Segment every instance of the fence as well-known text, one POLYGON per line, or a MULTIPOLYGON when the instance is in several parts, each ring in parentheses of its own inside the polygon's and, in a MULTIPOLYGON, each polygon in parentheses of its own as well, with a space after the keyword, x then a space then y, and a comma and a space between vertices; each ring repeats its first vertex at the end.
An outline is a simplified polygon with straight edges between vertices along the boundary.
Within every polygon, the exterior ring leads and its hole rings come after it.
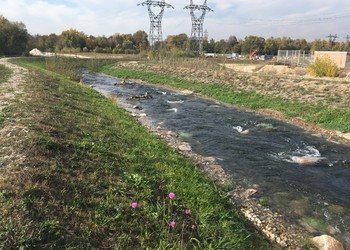
POLYGON ((300 50, 278 50, 277 62, 294 65, 308 65, 312 63, 313 63, 313 56, 310 54, 306 54, 305 51, 301 52, 300 50))

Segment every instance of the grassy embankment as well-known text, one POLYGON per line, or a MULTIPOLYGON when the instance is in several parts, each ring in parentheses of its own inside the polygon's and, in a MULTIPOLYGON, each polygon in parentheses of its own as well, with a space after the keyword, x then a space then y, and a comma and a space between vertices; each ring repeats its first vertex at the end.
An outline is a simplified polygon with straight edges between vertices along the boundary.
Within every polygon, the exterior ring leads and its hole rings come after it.
MULTIPOLYGON (((10 70, 4 66, 2 65, 0 65, 0 90, 1 88, 1 83, 3 83, 5 82, 10 78, 11 74, 11 70, 10 70)), ((5 120, 5 117, 4 110, 2 111, 0 111, 0 126, 2 126, 2 124, 5 120)), ((1 164, 1 160, 0 162, 1 164)))
MULTIPOLYGON (((11 104, 15 113, 9 114, 3 125, 13 125, 11 116, 26 117, 19 123, 29 129, 31 135, 19 145, 22 153, 26 155, 24 162, 15 168, 11 176, 6 176, 0 184, 0 249, 144 249, 266 249, 270 247, 245 221, 235 210, 226 197, 225 192, 213 184, 197 170, 194 164, 184 158, 140 125, 125 111, 116 107, 112 101, 103 97, 92 89, 71 81, 55 73, 51 73, 44 68, 50 66, 52 71, 57 69, 54 64, 36 59, 16 60, 32 70, 25 86, 25 96, 23 100, 11 104), (170 191, 176 195, 174 199, 169 198, 170 191), (169 225, 172 221, 176 222, 174 227, 169 225), (187 215, 185 209, 191 210, 187 215)), ((73 70, 75 62, 66 60, 64 66, 73 70)))
POLYGON ((232 85, 227 85, 219 82, 207 83, 196 81, 189 81, 176 75, 164 74, 150 70, 146 70, 142 68, 124 67, 119 64, 109 65, 102 68, 101 72, 111 75, 126 78, 140 79, 149 82, 161 84, 177 88, 185 89, 189 89, 195 92, 211 97, 229 104, 241 105, 253 109, 269 109, 282 112, 289 117, 300 117, 309 122, 317 124, 325 128, 346 132, 350 132, 350 106, 334 108, 323 104, 315 104, 304 102, 289 100, 277 97, 273 97, 259 94, 254 91, 247 91, 239 90, 232 85))

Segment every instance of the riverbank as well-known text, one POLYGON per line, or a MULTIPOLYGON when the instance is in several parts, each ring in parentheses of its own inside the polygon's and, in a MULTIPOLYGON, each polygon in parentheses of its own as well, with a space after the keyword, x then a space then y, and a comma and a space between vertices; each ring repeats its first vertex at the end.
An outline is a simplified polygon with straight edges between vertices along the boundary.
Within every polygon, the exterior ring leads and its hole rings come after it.
MULTIPOLYGON (((292 232, 287 230, 282 230, 282 233, 278 228, 276 234, 274 231, 275 227, 269 227, 269 225, 273 224, 279 220, 270 220, 270 222, 266 224, 261 222, 269 219, 265 216, 270 213, 264 211, 262 214, 256 213, 261 211, 258 206, 253 205, 249 205, 249 198, 247 205, 242 205, 254 209, 252 210, 250 209, 246 210, 242 210, 242 212, 250 217, 249 219, 255 224, 260 222, 261 226, 263 227, 256 226, 259 228, 273 241, 282 242, 283 240, 282 244, 286 242, 293 242, 295 239, 292 232), (263 231, 265 226, 268 230, 263 231), (258 210, 254 211, 256 207, 258 210)), ((58 72, 54 69, 62 70, 66 67, 71 72, 74 74, 67 74, 76 79, 76 73, 74 73, 74 66, 76 65, 81 68, 81 61, 77 62, 62 60, 60 63, 60 60, 51 60, 47 61, 39 59, 41 60, 34 60, 36 68, 37 67, 43 68, 47 67, 58 72), (56 68, 54 67, 54 63, 56 64, 56 68)), ((219 166, 215 166, 215 164, 208 164, 210 165, 214 165, 214 172, 222 173, 219 166)), ((170 77, 164 76, 164 80, 166 80, 172 84, 173 79, 170 77)), ((270 217, 280 217, 276 215, 272 213, 270 217)), ((88 64, 97 64, 93 61, 89 61, 88 64)), ((187 90, 183 91, 188 93, 192 91, 187 90)), ((181 148, 185 149, 186 144, 181 148)), ((158 78, 154 78, 155 82, 158 78)), ((30 59, 31 62, 34 59, 30 59)), ((185 80, 183 84, 186 84, 185 80)), ((180 80, 180 84, 182 83, 180 80)), ((231 194, 235 195, 234 193, 231 194)))
POLYGON ((348 229, 343 227, 342 219, 348 220, 347 214, 337 222, 328 220, 333 217, 333 212, 327 209, 334 206, 332 200, 321 200, 319 194, 324 195, 331 189, 336 196, 331 195, 327 198, 338 200, 337 193, 341 194, 350 190, 345 186, 340 190, 331 183, 339 183, 341 175, 347 180, 346 166, 349 159, 346 155, 348 150, 319 138, 312 136, 300 129, 282 122, 256 114, 246 109, 231 107, 207 98, 199 98, 189 91, 177 91, 154 84, 137 83, 101 74, 84 71, 82 81, 106 96, 110 96, 118 99, 118 105, 125 108, 143 124, 162 136, 171 145, 196 161, 200 158, 194 152, 205 155, 201 167, 205 172, 218 180, 223 181, 226 176, 225 172, 233 174, 232 179, 228 178, 228 183, 233 183, 235 190, 230 192, 236 205, 268 238, 292 249, 300 249, 299 239, 306 235, 307 230, 313 235, 328 233, 337 237, 346 242, 348 229), (293 158, 287 158, 290 153, 294 155, 315 155, 322 156, 334 165, 331 169, 327 162, 310 166, 302 166, 291 162, 293 158), (343 155, 347 160, 342 168, 339 164, 339 160, 343 155), (335 157, 328 154, 330 152, 339 152, 339 155, 335 157), (237 127, 232 128, 234 124, 244 126, 239 131, 237 127), (323 213, 316 213, 322 210, 329 216, 323 219, 323 213), (325 172, 329 173, 328 177, 323 178, 325 172), (304 182, 311 177, 310 182, 304 182))
POLYGON ((308 78, 297 76, 286 76, 273 74, 241 73, 226 67, 221 67, 217 64, 194 59, 186 60, 165 61, 160 63, 146 61, 120 62, 112 66, 106 66, 101 72, 125 78, 140 79, 144 81, 162 84, 181 89, 188 89, 196 93, 222 101, 226 103, 246 107, 285 120, 329 137, 331 140, 338 139, 349 142, 350 136, 350 123, 347 118, 350 114, 350 83, 346 81, 341 82, 321 79, 308 78))
MULTIPOLYGON (((192 162, 184 158, 143 127, 125 111, 115 106, 114 100, 108 100, 90 88, 70 81, 65 77, 46 71, 34 69, 32 65, 19 87, 21 91, 16 94, 16 98, 10 98, 5 110, 0 111, 3 117, 1 139, 8 147, 3 146, 1 150, 1 182, 0 199, 1 207, 0 226, 3 230, 0 235, 0 248, 37 248, 54 249, 68 247, 72 248, 159 249, 273 249, 234 208, 227 199, 225 190, 221 190, 199 171, 192 162), (5 159, 11 148, 12 158, 5 159), (15 125, 19 130, 7 130, 15 125)), ((8 88, 1 88, 2 94, 15 91, 8 88)))

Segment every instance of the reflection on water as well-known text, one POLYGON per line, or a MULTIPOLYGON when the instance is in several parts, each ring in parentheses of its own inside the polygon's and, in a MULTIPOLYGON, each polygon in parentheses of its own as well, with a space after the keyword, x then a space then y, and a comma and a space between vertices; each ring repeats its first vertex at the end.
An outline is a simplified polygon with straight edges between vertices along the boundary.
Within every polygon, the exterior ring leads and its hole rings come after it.
POLYGON ((214 101, 191 95, 179 93, 159 86, 130 83, 120 84, 121 80, 113 77, 85 72, 83 76, 85 83, 93 85, 95 89, 105 95, 117 96, 118 104, 133 113, 145 113, 154 127, 161 125, 164 129, 178 131, 182 140, 190 144, 194 152, 206 156, 214 156, 228 173, 234 176, 235 184, 248 188, 253 186, 258 188, 258 198, 265 201, 265 204, 283 214, 296 223, 306 224, 312 226, 318 234, 329 234, 343 242, 346 248, 350 248, 350 147, 329 142, 324 139, 313 136, 307 133, 301 128, 242 109, 229 107, 214 101), (152 95, 153 99, 134 99, 129 97, 143 95, 147 92, 152 95))

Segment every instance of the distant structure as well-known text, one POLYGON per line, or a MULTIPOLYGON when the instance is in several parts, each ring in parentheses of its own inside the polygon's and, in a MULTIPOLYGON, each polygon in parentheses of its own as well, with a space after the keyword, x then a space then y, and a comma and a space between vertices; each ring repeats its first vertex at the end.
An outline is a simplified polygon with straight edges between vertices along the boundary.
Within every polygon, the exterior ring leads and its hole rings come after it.
POLYGON ((335 42, 338 37, 335 33, 335 35, 331 35, 331 34, 327 36, 329 39, 330 50, 331 49, 333 49, 333 47, 335 43, 335 42))
POLYGON ((162 29, 161 24, 164 11, 165 8, 174 8, 173 6, 165 2, 165 0, 159 1, 154 1, 148 0, 144 2, 143 2, 137 5, 147 6, 148 8, 149 15, 150 19, 150 24, 149 41, 151 46, 152 46, 157 42, 161 42, 162 40, 162 29), (152 11, 152 7, 160 7, 161 11, 157 14, 156 14, 152 11))
POLYGON ((208 41, 209 35, 209 34, 207 30, 205 30, 204 33, 204 39, 207 39, 208 41))
POLYGON ((191 37, 197 40, 198 42, 199 49, 198 53, 203 54, 203 39, 204 35, 203 30, 203 24, 205 16, 207 12, 213 11, 212 9, 207 6, 207 0, 205 0, 203 4, 201 5, 195 5, 192 0, 190 0, 190 5, 184 7, 184 9, 189 9, 190 11, 192 22, 192 26, 191 37), (198 18, 195 14, 195 11, 201 11, 201 14, 198 18))
POLYGON ((335 33, 335 35, 331 35, 331 34, 326 37, 328 37, 330 42, 334 43, 338 37, 335 33))
POLYGON ((314 54, 314 60, 316 60, 318 58, 322 58, 327 57, 337 65, 337 67, 342 68, 350 67, 350 53, 345 51, 315 51, 314 54))
POLYGON ((347 43, 350 43, 350 36, 348 34, 345 38, 347 43))

